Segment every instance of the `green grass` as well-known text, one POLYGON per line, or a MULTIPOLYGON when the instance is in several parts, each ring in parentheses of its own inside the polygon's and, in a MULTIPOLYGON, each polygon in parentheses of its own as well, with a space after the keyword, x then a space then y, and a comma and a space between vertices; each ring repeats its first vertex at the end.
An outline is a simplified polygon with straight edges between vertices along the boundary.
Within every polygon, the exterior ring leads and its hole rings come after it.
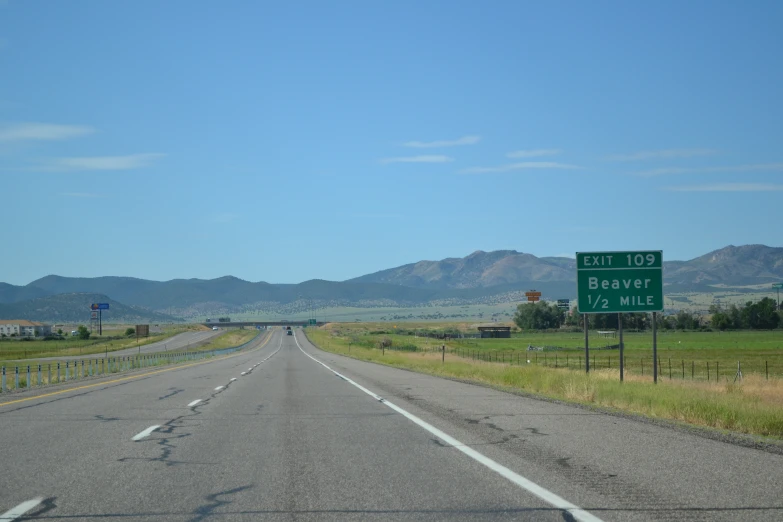
MULTIPOLYGON (((770 331, 700 332, 666 331, 658 333, 659 376, 669 379, 671 362, 671 379, 715 380, 719 374, 722 380, 735 378, 738 361, 744 375, 751 373, 774 376, 783 376, 783 330, 770 331)), ((502 361, 525 362, 529 358, 534 365, 577 368, 584 367, 584 333, 537 333, 515 333, 511 339, 455 339, 446 341, 447 351, 468 358, 498 358, 502 361), (540 347, 555 346, 565 349, 548 351, 528 351, 528 345, 540 347)), ((384 337, 390 338, 395 346, 414 345, 422 349, 433 350, 445 343, 437 339, 391 334, 374 334, 370 332, 393 332, 394 328, 383 322, 346 325, 330 325, 337 331, 343 331, 361 345, 373 346, 384 337)), ((624 336, 626 371, 635 375, 652 377, 652 332, 626 332, 624 336)), ((601 338, 596 331, 590 331, 590 360, 594 369, 619 369, 619 350, 600 349, 619 342, 617 338, 601 338)), ((398 325, 400 328, 456 328, 473 333, 476 329, 467 323, 456 324, 452 323, 398 325)))
MULTIPOLYGON (((93 369, 93 375, 102 375, 118 373, 122 370, 113 361, 110 369, 109 364, 103 357, 97 357, 93 359, 73 361, 40 361, 36 360, 8 361, 2 362, 6 372, 6 385, 10 390, 15 388, 15 377, 17 367, 19 371, 19 388, 25 388, 27 381, 27 369, 29 365, 31 386, 45 384, 66 382, 65 373, 67 368, 71 380, 88 376, 91 365, 93 369), (41 379, 38 378, 38 364, 41 364, 41 379)), ((238 346, 247 342, 260 333, 254 330, 230 330, 224 334, 201 346, 186 350, 190 352, 202 352, 238 346)), ((174 352, 157 352, 158 358, 152 358, 150 353, 145 354, 144 367, 154 367, 167 365, 176 362, 168 358, 181 353, 185 350, 178 350, 174 352)), ((131 357, 137 369, 139 364, 136 355, 131 357)))
POLYGON ((579 403, 616 409, 652 417, 684 422, 696 425, 776 438, 783 439, 783 380, 778 378, 766 380, 759 376, 747 376, 742 383, 664 380, 656 386, 650 380, 631 373, 623 384, 618 381, 616 372, 609 370, 594 371, 587 375, 583 372, 526 363, 521 366, 500 363, 477 361, 449 354, 443 364, 439 353, 383 351, 356 344, 357 337, 350 327, 307 329, 307 336, 322 349, 360 359, 425 373, 462 379, 579 403))
POLYGON ((135 336, 128 337, 124 335, 124 329, 109 331, 104 327, 104 334, 101 338, 94 334, 89 340, 81 340, 75 337, 66 336, 64 340, 54 340, 48 341, 40 340, 24 341, 17 339, 5 339, 0 341, 0 361, 12 361, 31 360, 49 357, 65 357, 69 356, 105 353, 148 344, 164 340, 185 331, 202 329, 204 327, 177 325, 163 329, 160 334, 152 334, 147 338, 141 338, 137 341, 135 336))

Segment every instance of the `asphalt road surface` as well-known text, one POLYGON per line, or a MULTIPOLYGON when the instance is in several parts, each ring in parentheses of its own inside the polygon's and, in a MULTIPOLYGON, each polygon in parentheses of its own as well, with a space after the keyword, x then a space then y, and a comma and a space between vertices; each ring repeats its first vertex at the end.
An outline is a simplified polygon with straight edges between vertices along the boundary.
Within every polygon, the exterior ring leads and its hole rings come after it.
MULTIPOLYGON (((167 351, 181 351, 189 347, 194 348, 212 339, 217 336, 225 333, 226 330, 217 330, 185 332, 175 335, 165 340, 136 347, 109 352, 109 357, 118 357, 167 351)), ((90 354, 70 356, 41 358, 35 360, 44 361, 50 360, 57 361, 88 359, 93 359, 103 357, 103 352, 90 354)))
POLYGON ((290 337, 275 329, 260 348, 214 360, 77 385, 34 396, 21 393, 0 400, 0 517, 0 521, 22 516, 51 520, 427 520, 783 520, 783 457, 649 424, 344 358, 315 349, 299 331, 290 337))

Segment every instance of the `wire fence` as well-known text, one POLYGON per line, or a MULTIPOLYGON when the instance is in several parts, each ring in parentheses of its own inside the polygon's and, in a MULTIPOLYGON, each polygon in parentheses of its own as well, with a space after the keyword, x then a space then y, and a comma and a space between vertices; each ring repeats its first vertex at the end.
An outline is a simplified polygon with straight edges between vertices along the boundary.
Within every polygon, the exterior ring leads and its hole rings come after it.
POLYGON ((252 339, 238 346, 205 351, 162 352, 132 356, 93 358, 38 364, 2 366, 0 378, 0 394, 16 392, 37 387, 114 374, 134 370, 200 360, 227 354, 241 350, 259 341, 260 333, 252 339))
MULTIPOLYGON (((783 377, 783 361, 758 358, 747 358, 734 361, 726 360, 687 360, 683 358, 659 357, 657 361, 659 378, 687 380, 698 380, 710 382, 725 381, 732 381, 740 375, 757 374, 767 379, 783 377)), ((514 351, 496 351, 446 346, 445 355, 483 363, 496 363, 520 366, 536 365, 540 366, 585 371, 585 356, 567 353, 512 350, 514 351)), ((632 356, 624 356, 624 373, 652 377, 653 373, 653 357, 632 356)), ((366 348, 377 348, 382 350, 425 353, 443 353, 443 346, 417 346, 413 344, 382 346, 364 343, 353 343, 366 348)), ((619 353, 610 355, 598 354, 590 354, 590 370, 615 369, 619 372, 619 353)))

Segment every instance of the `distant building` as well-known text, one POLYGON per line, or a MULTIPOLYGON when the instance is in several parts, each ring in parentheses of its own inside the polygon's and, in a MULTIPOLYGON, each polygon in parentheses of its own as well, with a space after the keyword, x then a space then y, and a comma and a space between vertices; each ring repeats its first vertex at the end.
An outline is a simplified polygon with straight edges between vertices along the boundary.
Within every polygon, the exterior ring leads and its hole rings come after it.
POLYGON ((0 320, 0 335, 4 335, 8 337, 14 335, 18 337, 34 337, 51 335, 52 331, 51 326, 36 322, 21 320, 0 320))
POLYGON ((511 337, 510 333, 511 327, 505 326, 479 326, 478 329, 480 332, 481 338, 509 338, 511 337))

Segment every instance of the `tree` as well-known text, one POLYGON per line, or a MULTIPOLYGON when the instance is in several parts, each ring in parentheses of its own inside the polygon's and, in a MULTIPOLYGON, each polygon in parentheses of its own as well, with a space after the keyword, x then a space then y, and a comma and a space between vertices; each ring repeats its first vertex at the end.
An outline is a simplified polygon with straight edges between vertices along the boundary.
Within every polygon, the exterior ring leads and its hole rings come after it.
POLYGON ((88 340, 90 336, 90 332, 85 325, 80 325, 77 330, 78 332, 78 338, 82 340, 88 340))
POLYGON ((776 302, 772 299, 766 297, 754 304, 749 303, 746 309, 750 309, 748 314, 749 318, 749 327, 756 329, 774 329, 779 325, 780 319, 780 315, 776 313, 776 302))
POLYGON ((126 329, 125 334, 127 336, 131 336, 135 334, 135 329, 131 327, 130 327, 126 329))
POLYGON ((61 336, 63 335, 63 331, 62 329, 58 329, 57 332, 58 335, 61 336))
POLYGON ((554 303, 540 302, 535 302, 531 303, 523 303, 519 305, 513 319, 514 323, 521 329, 535 329, 535 330, 559 328, 563 321, 563 311, 557 307, 554 303))
POLYGON ((675 319, 675 328, 677 329, 684 330, 688 329, 688 330, 697 328, 695 319, 693 315, 687 311, 681 310, 676 314, 675 319))

